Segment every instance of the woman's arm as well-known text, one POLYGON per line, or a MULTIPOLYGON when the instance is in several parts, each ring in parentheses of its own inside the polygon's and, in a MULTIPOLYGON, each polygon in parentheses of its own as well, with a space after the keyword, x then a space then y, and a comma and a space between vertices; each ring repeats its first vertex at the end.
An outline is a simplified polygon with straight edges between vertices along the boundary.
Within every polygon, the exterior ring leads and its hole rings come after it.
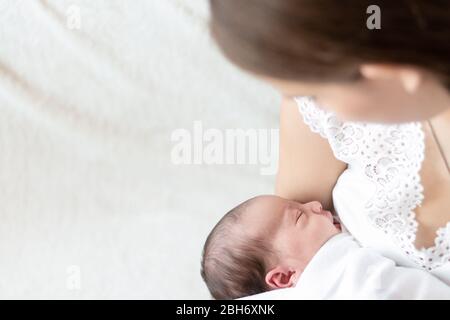
POLYGON ((276 194, 282 197, 303 202, 308 202, 314 200, 320 201, 325 209, 332 209, 332 190, 339 176, 346 169, 346 164, 336 159, 327 140, 323 138, 318 134, 312 132, 308 126, 304 123, 296 102, 292 99, 284 99, 281 106, 280 117, 280 143, 279 166, 276 185, 276 194))

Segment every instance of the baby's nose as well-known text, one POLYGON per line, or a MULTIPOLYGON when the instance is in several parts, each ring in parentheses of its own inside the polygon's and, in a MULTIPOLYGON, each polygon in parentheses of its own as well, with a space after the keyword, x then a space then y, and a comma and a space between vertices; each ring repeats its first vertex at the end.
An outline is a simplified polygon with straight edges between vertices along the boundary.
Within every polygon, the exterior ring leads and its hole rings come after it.
POLYGON ((311 210, 316 213, 321 213, 323 209, 321 203, 317 201, 314 201, 310 203, 311 207, 311 210))

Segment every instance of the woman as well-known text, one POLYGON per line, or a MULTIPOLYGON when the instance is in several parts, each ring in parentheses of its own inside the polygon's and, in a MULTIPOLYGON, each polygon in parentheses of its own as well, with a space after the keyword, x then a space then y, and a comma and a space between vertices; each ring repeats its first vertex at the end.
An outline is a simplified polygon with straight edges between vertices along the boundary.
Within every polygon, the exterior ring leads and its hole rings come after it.
POLYGON ((366 24, 367 18, 376 18, 367 13, 370 2, 323 0, 211 0, 211 33, 225 55, 234 63, 280 90, 285 98, 281 107, 280 165, 277 180, 276 193, 283 197, 306 201, 319 199, 326 208, 334 208, 350 232, 365 246, 373 247, 403 265, 425 269, 450 283, 450 175, 449 171, 450 147, 450 60, 450 3, 446 1, 379 1, 381 29, 369 29, 366 24))

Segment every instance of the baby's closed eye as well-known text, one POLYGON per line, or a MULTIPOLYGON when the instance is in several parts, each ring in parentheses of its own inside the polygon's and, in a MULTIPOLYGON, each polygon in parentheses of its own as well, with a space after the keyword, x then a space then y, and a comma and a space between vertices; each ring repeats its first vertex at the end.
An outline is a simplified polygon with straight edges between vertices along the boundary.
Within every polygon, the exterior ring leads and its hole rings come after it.
POLYGON ((303 214, 303 212, 299 210, 296 216, 296 224, 297 224, 300 218, 303 214))

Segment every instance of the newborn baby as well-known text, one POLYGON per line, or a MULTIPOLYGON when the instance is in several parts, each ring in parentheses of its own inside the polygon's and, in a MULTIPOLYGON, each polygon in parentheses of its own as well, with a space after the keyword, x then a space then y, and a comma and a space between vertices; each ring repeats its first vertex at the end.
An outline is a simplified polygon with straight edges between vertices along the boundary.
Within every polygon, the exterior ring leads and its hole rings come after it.
MULTIPOLYGON (((293 288, 305 277, 302 285, 309 298, 348 298, 352 299, 363 298, 419 298, 423 299, 450 298, 450 287, 422 270, 398 267, 390 260, 379 255, 372 250, 361 248, 350 235, 342 236, 341 226, 329 211, 323 209, 320 203, 316 201, 305 203, 287 200, 276 196, 267 195, 249 199, 228 212, 217 224, 210 233, 204 245, 201 274, 212 296, 216 299, 234 299, 282 288, 293 288), (320 257, 315 257, 320 250, 320 257), (316 261, 310 265, 311 259, 316 261)), ((306 296, 297 295, 298 298, 306 296)))
POLYGON ((246 201, 234 208, 223 217, 211 232, 205 244, 204 249, 202 267, 202 275, 213 297, 217 299, 232 299, 262 292, 269 290, 294 286, 301 275, 302 271, 321 246, 329 239, 340 232, 330 212, 323 209, 320 203, 315 201, 303 204, 274 196, 259 196, 246 201))

